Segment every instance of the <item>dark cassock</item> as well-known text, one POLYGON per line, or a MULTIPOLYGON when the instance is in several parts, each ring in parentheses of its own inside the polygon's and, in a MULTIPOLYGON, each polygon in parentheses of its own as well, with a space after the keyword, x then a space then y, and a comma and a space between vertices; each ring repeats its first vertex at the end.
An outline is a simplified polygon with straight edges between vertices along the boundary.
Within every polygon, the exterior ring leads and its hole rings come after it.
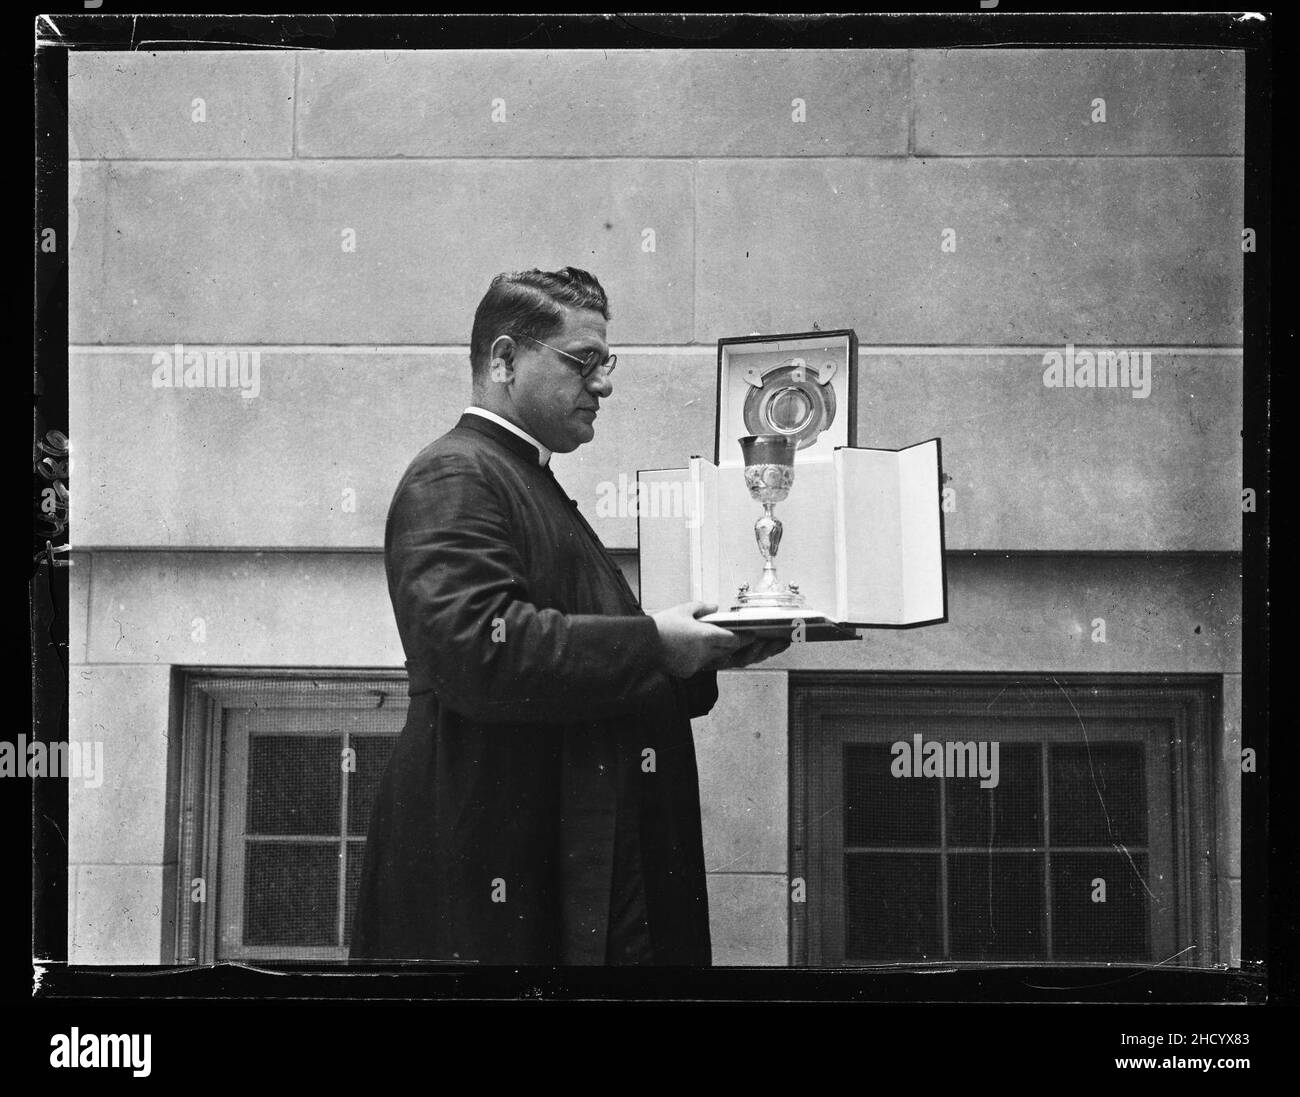
POLYGON ((467 411, 453 429, 420 452, 404 474, 390 508, 385 541, 387 577, 409 675, 408 719, 381 780, 369 827, 351 945, 352 959, 424 959, 518 965, 633 963, 708 965, 711 957, 696 764, 690 718, 707 714, 717 699, 716 673, 707 670, 683 681, 658 670, 658 626, 642 610, 619 568, 549 469, 548 453, 493 420, 467 411))

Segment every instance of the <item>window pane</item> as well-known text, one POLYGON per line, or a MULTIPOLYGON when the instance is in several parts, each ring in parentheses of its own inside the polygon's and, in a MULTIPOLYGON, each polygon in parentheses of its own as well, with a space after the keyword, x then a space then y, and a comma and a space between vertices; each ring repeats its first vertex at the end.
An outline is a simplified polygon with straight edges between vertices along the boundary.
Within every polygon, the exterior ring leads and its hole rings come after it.
MULTIPOLYGON (((1036 845, 1042 841, 1042 793, 1041 748, 1038 744, 1000 742, 998 751, 997 786, 983 789, 978 778, 946 778, 947 806, 947 841, 950 846, 1015 846, 1036 845)), ((991 754, 986 754, 986 761, 991 763, 991 754)))
POLYGON ((357 904, 365 847, 365 841, 348 841, 348 859, 345 895, 344 945, 349 946, 351 942, 351 930, 357 904))
POLYGON ((245 831, 250 834, 338 835, 340 829, 342 750, 342 736, 256 735, 249 740, 249 768, 245 831))
POLYGON ((1118 853, 1055 853, 1051 855, 1055 953, 1058 958, 1085 960, 1141 960, 1149 958, 1147 896, 1147 854, 1139 852, 1126 855, 1118 853), (1097 879, 1105 881, 1105 902, 1093 901, 1097 879))
MULTIPOLYGON (((867 853, 845 855, 845 903, 846 959, 869 961, 942 959, 938 855, 867 853)), ((919 784, 923 782, 899 779, 899 783, 919 784)))
POLYGON ((916 777, 910 778, 894 777, 891 773, 893 758, 889 743, 845 743, 843 750, 844 842, 848 846, 937 846, 939 841, 939 779, 916 777))
POLYGON ((1025 853, 997 854, 962 853, 948 856, 951 958, 965 960, 1026 960, 1044 958, 1046 954, 1043 920, 1045 901, 1042 854, 1025 853))
POLYGON ((335 843, 245 842, 245 919, 243 941, 245 945, 337 946, 337 898, 339 851, 335 843))
POLYGON ((1089 744, 1052 745, 1049 752, 1051 776, 1051 838, 1053 847, 1068 845, 1110 845, 1116 842, 1132 845, 1145 845, 1147 840, 1147 813, 1143 747, 1136 743, 1094 742, 1089 744))
POLYGON ((367 834, 372 807, 384 769, 395 746, 398 736, 352 735, 348 740, 356 755, 356 771, 349 774, 348 834, 363 836, 367 834))

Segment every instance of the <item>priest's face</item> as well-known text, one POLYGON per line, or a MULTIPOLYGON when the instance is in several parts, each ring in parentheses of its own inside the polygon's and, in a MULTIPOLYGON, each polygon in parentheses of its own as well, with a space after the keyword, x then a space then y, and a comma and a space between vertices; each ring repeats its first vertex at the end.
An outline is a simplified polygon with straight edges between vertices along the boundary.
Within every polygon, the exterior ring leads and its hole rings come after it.
POLYGON ((525 430, 554 452, 567 453, 592 440, 600 401, 612 394, 612 380, 599 369, 583 380, 579 363, 565 356, 586 360, 593 352, 605 357, 609 352, 606 337, 606 320, 598 311, 567 308, 564 325, 543 340, 550 347, 525 339, 518 340, 511 397, 513 406, 525 430))

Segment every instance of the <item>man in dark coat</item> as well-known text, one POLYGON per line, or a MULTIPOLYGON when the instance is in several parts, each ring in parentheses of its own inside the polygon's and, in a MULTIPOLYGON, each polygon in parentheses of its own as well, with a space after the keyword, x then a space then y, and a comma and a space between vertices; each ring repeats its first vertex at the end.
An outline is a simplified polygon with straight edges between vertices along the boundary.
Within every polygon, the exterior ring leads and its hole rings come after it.
POLYGON ((591 274, 569 269, 497 276, 477 310, 471 339, 474 403, 452 430, 420 452, 402 477, 390 509, 384 545, 389 588, 405 653, 411 699, 407 722, 383 777, 370 823, 351 948, 353 959, 423 959, 492 964, 711 963, 697 773, 689 718, 706 714, 717 699, 716 670, 759 661, 785 648, 785 643, 751 642, 695 619, 716 608, 695 602, 646 616, 618 567, 548 468, 551 452, 569 452, 592 439, 600 400, 612 394, 606 295, 591 274))

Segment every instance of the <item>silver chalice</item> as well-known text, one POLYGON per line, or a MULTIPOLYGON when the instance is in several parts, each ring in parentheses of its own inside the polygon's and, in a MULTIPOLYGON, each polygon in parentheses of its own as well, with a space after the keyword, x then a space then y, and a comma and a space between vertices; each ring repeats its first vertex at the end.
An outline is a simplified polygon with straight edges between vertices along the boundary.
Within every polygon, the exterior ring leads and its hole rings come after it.
POLYGON ((774 506, 787 498, 794 479, 794 460, 798 442, 795 438, 782 435, 752 435, 739 439, 743 455, 745 480, 752 498, 763 505, 764 512, 755 523, 755 535, 763 563, 762 573, 756 585, 744 584, 739 588, 737 604, 731 610, 761 608, 801 608, 805 602, 796 585, 783 583, 778 579, 775 561, 783 532, 783 524, 774 515, 774 506))

